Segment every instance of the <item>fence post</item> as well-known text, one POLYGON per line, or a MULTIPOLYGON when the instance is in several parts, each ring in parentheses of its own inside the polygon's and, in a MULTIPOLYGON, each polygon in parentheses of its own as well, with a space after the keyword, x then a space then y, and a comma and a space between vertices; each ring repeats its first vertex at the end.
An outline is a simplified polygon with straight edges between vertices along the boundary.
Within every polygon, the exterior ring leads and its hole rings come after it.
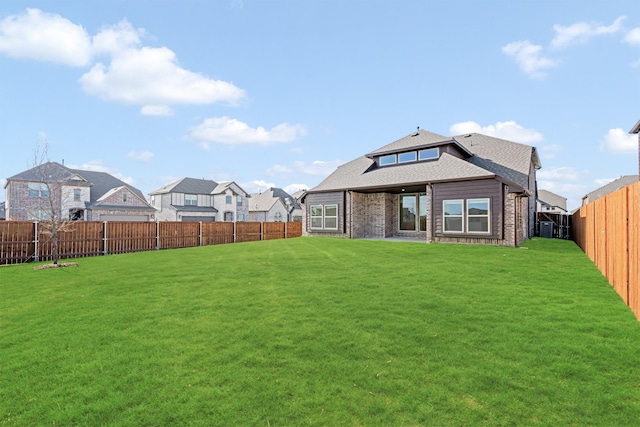
POLYGON ((107 221, 103 221, 103 255, 105 255, 105 257, 108 253, 107 234, 107 221))
POLYGON ((39 258, 38 251, 39 253, 38 236, 38 221, 34 221, 34 262, 38 262, 39 258))
POLYGON ((264 222, 260 222, 260 239, 261 241, 264 240, 264 222))
POLYGON ((156 226, 156 250, 159 250, 160 248, 160 242, 159 227, 159 221, 157 221, 155 222, 156 226))
POLYGON ((234 220, 233 225, 233 243, 236 243, 236 223, 234 220))
POLYGON ((199 246, 203 246, 202 241, 203 240, 202 237, 202 221, 200 221, 199 224, 199 246))

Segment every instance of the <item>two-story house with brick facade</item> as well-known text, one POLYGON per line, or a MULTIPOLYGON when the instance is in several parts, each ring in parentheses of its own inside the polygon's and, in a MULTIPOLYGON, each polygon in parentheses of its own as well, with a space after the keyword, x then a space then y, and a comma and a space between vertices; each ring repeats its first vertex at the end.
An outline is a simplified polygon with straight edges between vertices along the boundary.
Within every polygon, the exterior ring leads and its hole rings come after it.
POLYGON ((242 222, 247 220, 249 209, 248 194, 238 185, 234 182, 218 183, 212 180, 199 179, 186 177, 176 181, 150 193, 150 203, 158 210, 157 219, 163 221, 204 222, 222 221, 231 222, 242 222))
POLYGON ((61 220, 116 221, 146 221, 155 220, 155 209, 147 203, 142 192, 136 188, 107 173, 69 168, 56 162, 47 162, 8 178, 5 185, 6 201, 6 218, 13 220, 47 220, 54 212, 61 220))
POLYGON ((406 237, 432 242, 470 243, 511 246, 516 246, 535 233, 536 189, 536 172, 541 166, 535 147, 475 133, 453 137, 447 137, 422 130, 418 131, 341 166, 316 187, 308 190, 302 198, 303 208, 303 235, 332 236, 352 238, 373 238, 406 237))

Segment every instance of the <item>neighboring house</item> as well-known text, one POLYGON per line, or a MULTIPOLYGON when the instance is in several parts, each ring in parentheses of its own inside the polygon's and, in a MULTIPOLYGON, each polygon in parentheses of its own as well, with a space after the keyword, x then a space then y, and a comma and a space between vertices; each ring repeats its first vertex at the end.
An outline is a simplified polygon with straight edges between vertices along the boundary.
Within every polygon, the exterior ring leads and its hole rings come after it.
POLYGON ((409 237, 423 239, 428 242, 450 242, 516 246, 535 233, 535 216, 536 172, 541 166, 536 149, 530 146, 474 133, 455 137, 447 137, 422 130, 418 131, 341 166, 316 187, 307 191, 303 198, 303 234, 317 236, 335 236, 353 238, 409 237))
POLYGON ((214 201, 214 206, 217 207, 222 216, 220 220, 227 222, 242 222, 247 221, 249 210, 249 194, 234 182, 224 182, 219 184, 213 191, 214 201))
POLYGON ((629 185, 633 184, 639 180, 639 175, 625 175, 589 193, 582 197, 582 206, 586 205, 598 199, 629 185))
POLYGON ((141 191, 107 173, 69 168, 56 162, 47 162, 8 178, 5 185, 6 199, 6 217, 15 220, 33 220, 48 219, 53 208, 62 220, 112 221, 147 221, 155 219, 155 209, 147 203, 141 191))
POLYGON ((218 183, 212 180, 189 178, 183 178, 150 193, 150 203, 158 210, 157 219, 164 221, 202 222, 225 221, 230 222, 239 221, 246 221, 248 210, 248 194, 233 182, 218 183))
POLYGON ((279 188, 272 187, 261 193, 251 195, 249 207, 249 221, 272 222, 300 222, 302 219, 302 208, 294 196, 279 188))
POLYGON ((161 221, 206 222, 212 222, 216 220, 216 215, 218 211, 213 205, 213 192, 219 184, 217 182, 210 180, 190 178, 183 178, 150 193, 150 203, 159 211, 156 215, 157 219, 161 221))
POLYGON ((541 213, 560 214, 566 214, 567 210, 566 203, 567 199, 554 193, 547 190, 538 190, 537 205, 537 212, 541 213))
POLYGON ((0 220, 4 220, 6 219, 5 208, 5 202, 0 202, 0 220))

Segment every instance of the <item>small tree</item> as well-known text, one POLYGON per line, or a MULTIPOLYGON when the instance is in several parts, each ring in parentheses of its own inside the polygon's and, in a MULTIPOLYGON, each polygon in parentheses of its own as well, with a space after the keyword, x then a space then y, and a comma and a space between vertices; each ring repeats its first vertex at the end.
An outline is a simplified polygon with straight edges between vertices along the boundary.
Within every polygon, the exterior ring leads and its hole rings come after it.
POLYGON ((62 233, 70 229, 70 223, 63 219, 61 210, 63 194, 60 178, 56 172, 58 165, 50 161, 48 153, 49 144, 46 140, 42 148, 38 147, 34 150, 33 167, 35 178, 40 185, 39 196, 45 200, 39 207, 37 214, 33 211, 32 216, 43 221, 39 221, 39 232, 47 237, 52 246, 51 256, 54 265, 58 265, 59 255, 59 242, 62 233))

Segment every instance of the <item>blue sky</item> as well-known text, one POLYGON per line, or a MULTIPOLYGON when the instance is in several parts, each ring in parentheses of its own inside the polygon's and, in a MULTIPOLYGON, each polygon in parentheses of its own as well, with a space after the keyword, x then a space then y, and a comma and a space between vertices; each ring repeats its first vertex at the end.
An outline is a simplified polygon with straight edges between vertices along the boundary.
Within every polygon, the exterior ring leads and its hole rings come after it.
POLYGON ((50 159, 74 167, 108 172, 148 193, 184 176, 234 182, 253 193, 274 185, 294 192, 297 187, 314 187, 339 165, 412 133, 417 127, 447 136, 477 132, 537 146, 544 166, 538 173, 539 186, 568 198, 569 208, 578 207, 581 196, 620 176, 638 173, 637 137, 627 133, 640 118, 640 15, 636 1, 411 1, 286 0, 30 1, 2 0, 0 9, 0 181, 33 166, 34 151, 48 143, 50 159))

